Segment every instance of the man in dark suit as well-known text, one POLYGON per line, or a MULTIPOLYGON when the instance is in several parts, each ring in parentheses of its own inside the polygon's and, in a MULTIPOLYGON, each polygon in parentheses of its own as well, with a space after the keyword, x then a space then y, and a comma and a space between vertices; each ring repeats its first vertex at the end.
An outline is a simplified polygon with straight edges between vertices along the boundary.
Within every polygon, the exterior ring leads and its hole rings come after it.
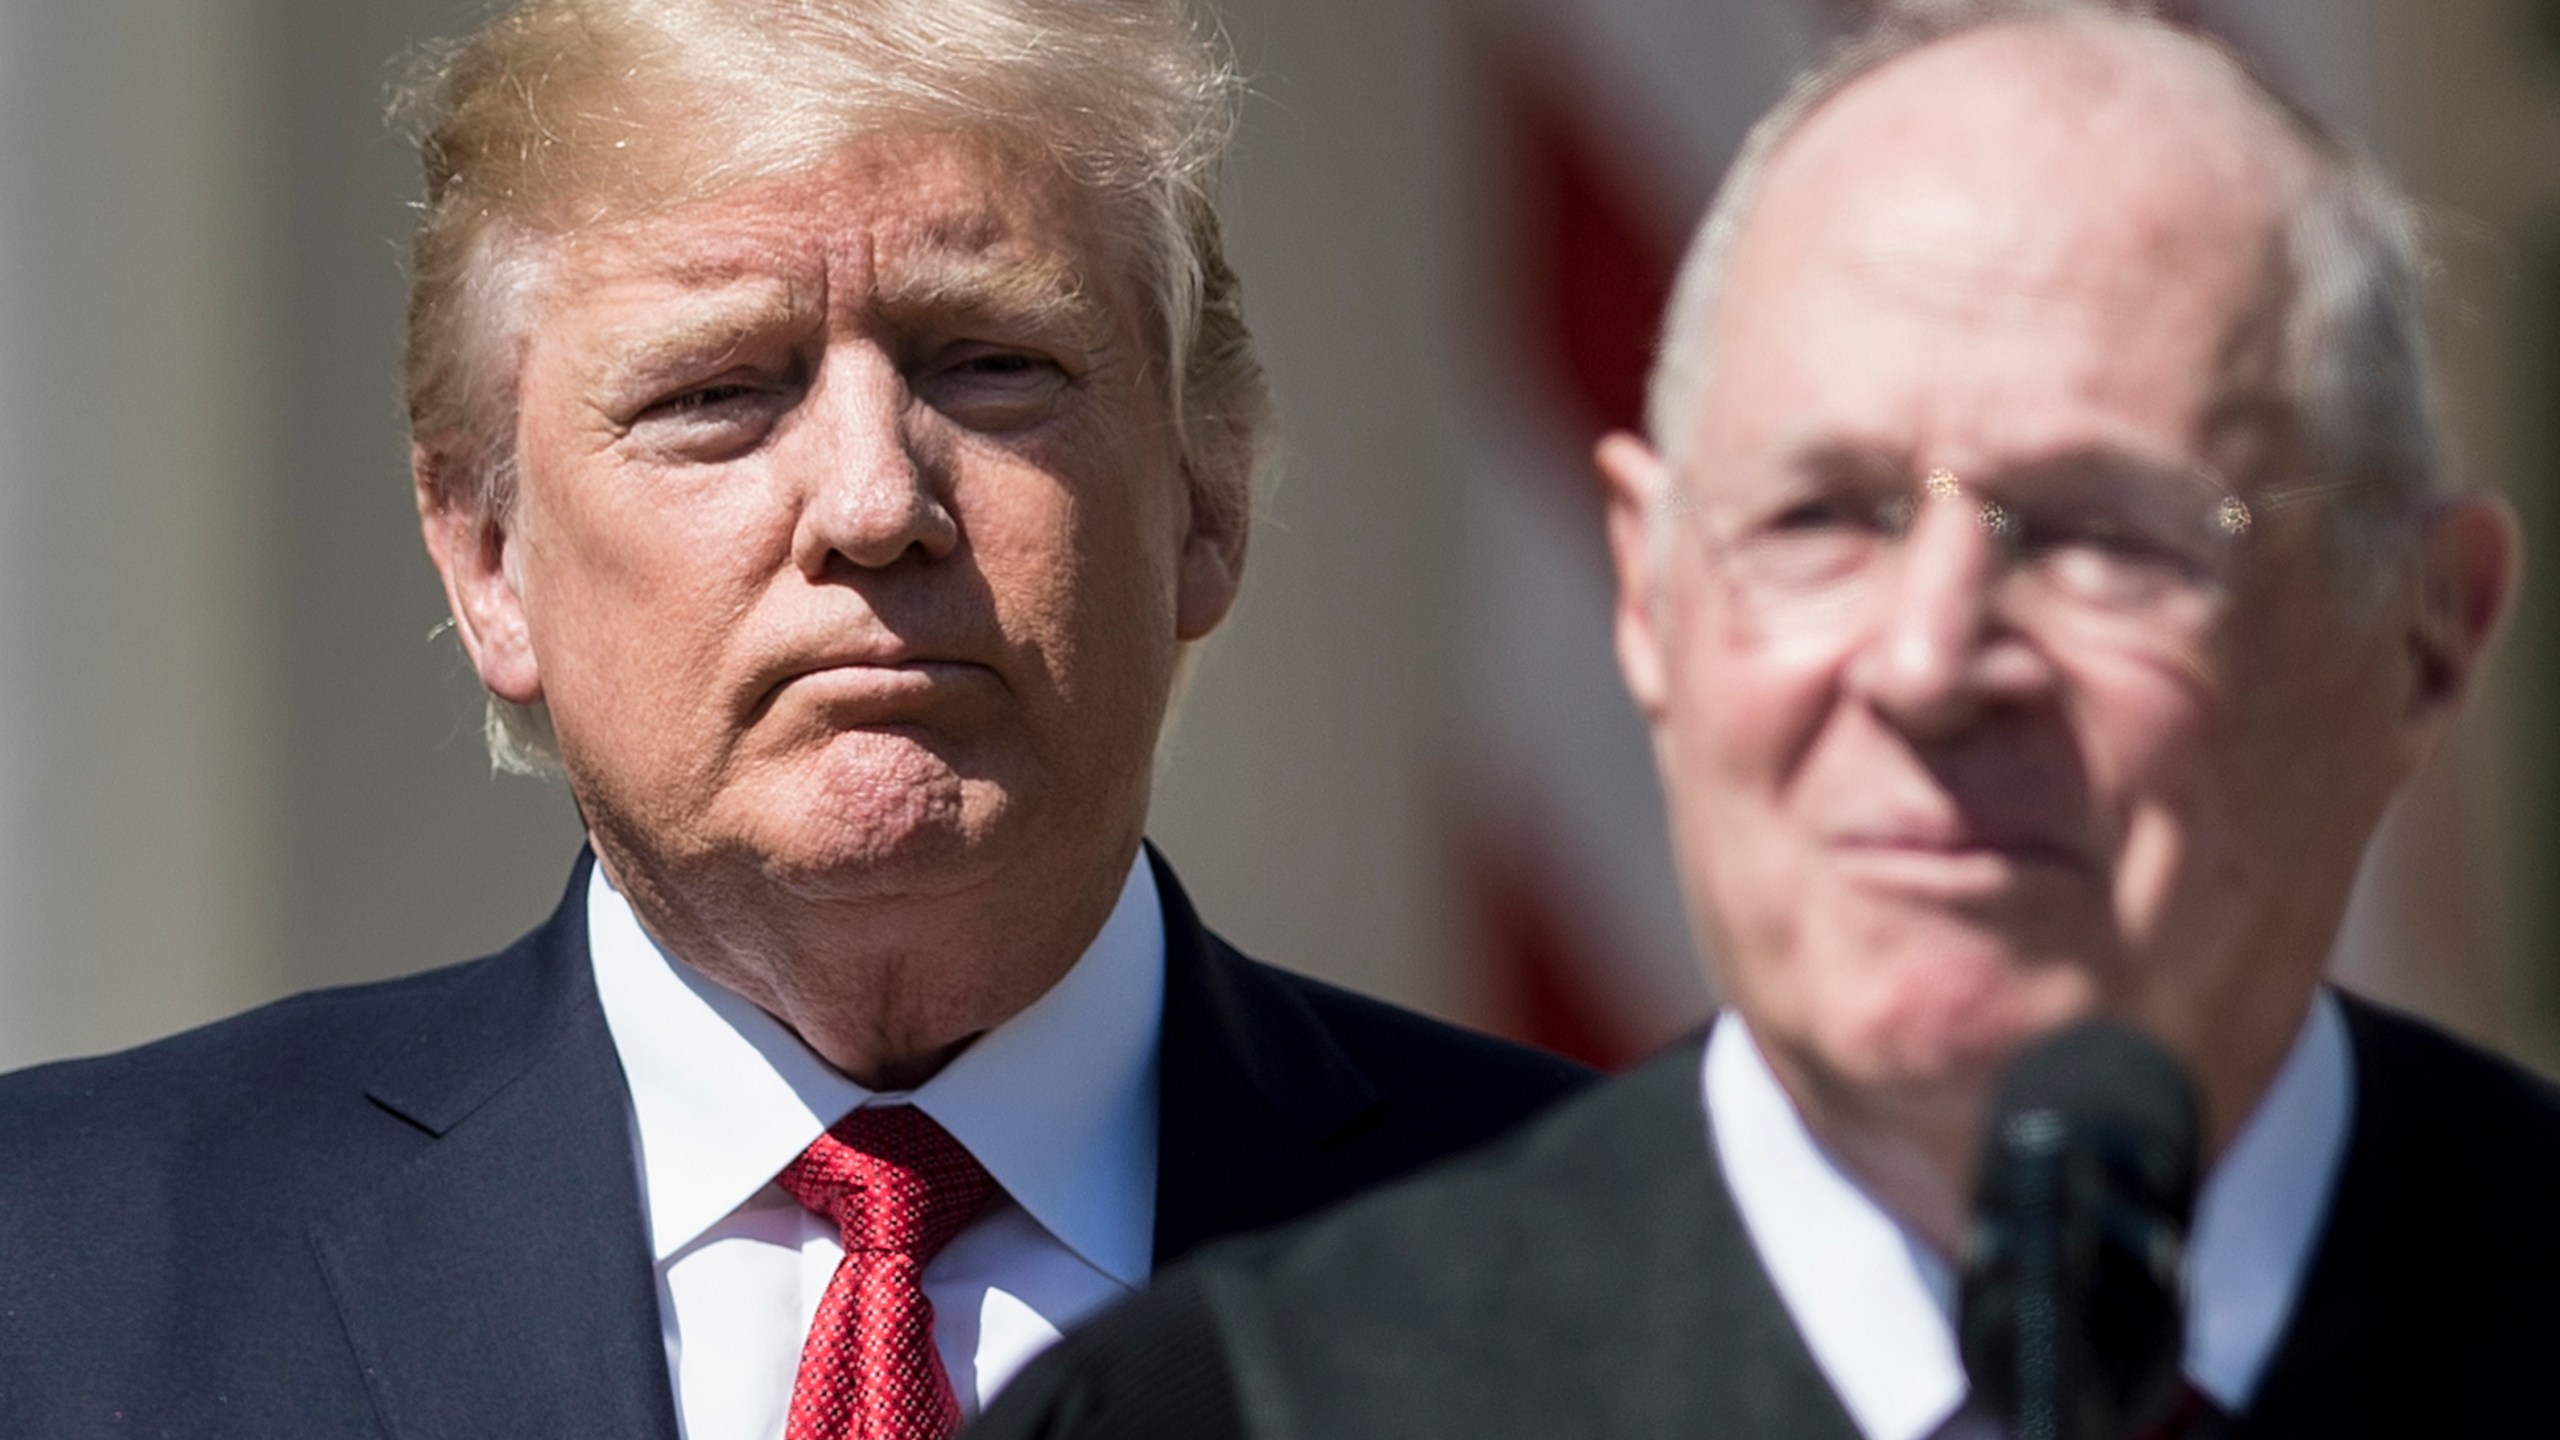
POLYGON ((302 997, 128 1054, 49 1067, 0 1081, 0 1434, 35 1436, 943 1437, 1065 1328, 1208 1240, 1287 1220, 1491 1136, 1577 1081, 1574 1068, 1254 964, 1208 933, 1143 831, 1153 750, 1184 649, 1219 624, 1236 591, 1269 406, 1207 199, 1234 81, 1174 0, 532 0, 446 55, 430 83, 409 359, 417 505, 462 641, 488 690, 500 763, 563 772, 592 839, 553 918, 500 955, 399 982, 302 997))
POLYGON ((1217 1253, 1046 1357, 980 1428, 987 1437, 1808 1436, 1900 1440, 1997 1434, 1957 1355, 1954 1282, 1993 1083, 2027 1042, 2092 1014, 2132 1021, 2176 1054, 2198 1088, 2207 1173, 2188 1246, 2180 1435, 2552 1434, 2560 1413, 2541 1370, 2560 1345, 2560 1098, 2508 1063, 2323 986, 2320 975, 2368 839, 2470 694, 2513 582, 2515 531, 2503 505, 2445 487, 2432 441, 2414 251, 2402 201, 2207 41, 2100 6, 1922 6, 1803 81, 1754 134, 1690 253, 1641 440, 1604 441, 1622 669, 1651 729, 1694 918, 1730 1005, 1703 1040, 1561 1108, 1503 1145, 1296 1230, 1217 1253))

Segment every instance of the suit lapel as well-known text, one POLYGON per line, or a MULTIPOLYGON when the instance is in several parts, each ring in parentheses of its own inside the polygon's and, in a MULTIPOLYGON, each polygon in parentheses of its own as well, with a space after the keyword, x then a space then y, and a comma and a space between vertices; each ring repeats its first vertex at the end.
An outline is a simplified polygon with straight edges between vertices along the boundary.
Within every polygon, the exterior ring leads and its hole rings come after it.
POLYGON ((594 992, 586 945, 585 898, 591 859, 581 858, 561 907, 544 927, 471 973, 443 1012, 406 1039, 368 1090, 386 1125, 409 1124, 435 1138, 411 1161, 315 1226, 311 1236, 385 1428, 405 1440, 497 1434, 674 1438, 676 1431, 619 1063, 594 992))
POLYGON ((1750 1244, 1711 1157, 1700 1107, 1698 1049, 1693 1043, 1567 1102, 1505 1142, 1413 1183, 1361 1200, 1335 1218, 1255 1244, 1198 1271, 1232 1368, 1245 1433, 1301 1439, 1357 1435, 1700 1437, 1705 1440, 1859 1440, 1858 1432, 1821 1377, 1750 1244))
POLYGON ((1857 1427, 1821 1373, 1761 1262, 1715 1161, 1700 1094, 1700 1046, 1689 1042, 1616 1083, 1620 1093, 1578 1140, 1569 1168, 1580 1173, 1558 1192, 1579 1214, 1559 1217, 1553 1231, 1573 1251, 1558 1263, 1592 1294, 1624 1298, 1607 1308, 1619 1333, 1578 1348, 1595 1385, 1663 1396, 1660 1411, 1630 1433, 1858 1440, 1857 1427))
MULTIPOLYGON (((1699 1096, 1699 1049, 1692 1043, 1597 1093, 1573 1147, 1580 1159, 1556 1170, 1561 1196, 1548 1262, 1574 1274, 1587 1293, 1624 1297, 1609 1334, 1541 1360, 1561 1370, 1589 1366, 1595 1393, 1658 1397, 1674 1425, 1657 1433, 1858 1440, 1857 1428, 1817 1367, 1752 1247, 1710 1151, 1699 1096)), ((1382 1094, 1298 994, 1208 933, 1166 862, 1149 846, 1166 920, 1167 976, 1160 1067, 1159 1168, 1154 1263, 1161 1270, 1210 1240, 1278 1224, 1302 1214, 1332 1168, 1327 1149, 1385 1102, 1382 1094)))
POLYGON ((2371 1006, 2337 991, 2348 1027, 2355 1079, 2353 1129, 2322 1234, 2278 1347, 2233 1436, 2418 1433, 2437 1428, 2425 1414, 2406 1414, 2413 1345, 2430 1335, 2458 1334, 2468 1316, 2445 1316, 2432 1328, 2422 1318, 2442 1304, 2429 1285, 2427 1241, 2453 1222, 2444 1201, 2461 1193, 2423 1137, 2440 1136, 2459 1117, 2448 1098, 2427 1093, 2403 1056, 2406 1048, 2371 1006))
POLYGON ((1308 1210, 1310 1196, 1329 1195, 1327 1146, 1384 1101, 1380 1092, 1300 996, 1276 976, 1248 962, 1206 930, 1168 865, 1151 845, 1146 852, 1163 902, 1167 967, 1159 1072, 1159 1145, 1154 1260, 1161 1270, 1209 1240, 1282 1222, 1308 1210))

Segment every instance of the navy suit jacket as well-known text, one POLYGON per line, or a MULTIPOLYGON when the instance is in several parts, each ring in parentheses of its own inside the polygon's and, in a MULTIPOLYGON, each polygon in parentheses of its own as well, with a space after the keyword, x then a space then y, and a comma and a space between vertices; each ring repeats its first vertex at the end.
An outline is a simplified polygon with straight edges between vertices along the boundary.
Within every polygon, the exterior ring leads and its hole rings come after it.
MULTIPOLYGON (((629 1129, 625 1081, 592 982, 584 922, 589 859, 581 857, 559 910, 501 954, 402 980, 304 995, 137 1050, 0 1077, 0 1435, 37 1437, 546 1437, 672 1440, 677 1435, 629 1129)), ((1581 1081, 1578 1068, 1255 963, 1209 933, 1153 851, 1169 949, 1163 1026, 1156 1261, 1166 1265, 1209 1240, 1282 1222, 1492 1136, 1581 1081)))
MULTIPOLYGON (((1043 1356, 1000 1398, 968 1440, 1552 1440, 1858 1440, 1859 1432, 1805 1345, 1743 1227, 1702 1124, 1698 1045, 1687 1045, 1558 1109, 1508 1142, 1298 1228, 1216 1249, 1043 1356)), ((2352 999, 2346 1003, 2356 1075, 2356 1124, 2321 1241, 2278 1349, 2249 1407, 2217 1439, 2560 1435, 2560 1397, 2544 1368, 2560 1356, 2560 1090, 2426 1026, 2352 999)))

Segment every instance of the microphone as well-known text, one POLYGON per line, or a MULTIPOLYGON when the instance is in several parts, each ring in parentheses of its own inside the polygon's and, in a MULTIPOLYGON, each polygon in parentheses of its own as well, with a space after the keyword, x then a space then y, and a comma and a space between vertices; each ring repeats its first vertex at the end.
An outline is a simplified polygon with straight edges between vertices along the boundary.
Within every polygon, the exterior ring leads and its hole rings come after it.
POLYGON ((1974 1224, 1963 1257, 1958 1330, 1961 1352, 1977 1405, 2002 1423, 2010 1440, 2124 1440, 2164 1421, 2180 1400, 2184 1324, 2181 1264, 2194 1201, 2198 1124, 2194 1091, 2177 1062, 2156 1043, 2121 1023, 2092 1020, 2042 1041, 2012 1064, 1998 1090, 1980 1154, 1974 1224))

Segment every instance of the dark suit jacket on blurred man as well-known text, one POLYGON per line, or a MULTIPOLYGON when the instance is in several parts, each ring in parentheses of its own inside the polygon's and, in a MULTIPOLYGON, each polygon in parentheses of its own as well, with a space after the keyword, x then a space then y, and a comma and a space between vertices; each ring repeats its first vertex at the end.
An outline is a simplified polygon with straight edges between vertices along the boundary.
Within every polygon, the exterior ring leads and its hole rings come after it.
MULTIPOLYGON (((1316 1223, 1214 1249, 1133 1305, 1070 1337, 1026 1372, 970 1440, 1312 1440, 1316 1437, 1694 1436, 1864 1440, 1756 1255, 1699 1116, 1700 1047, 1690 1043, 1570 1101, 1493 1149, 1363 1199, 1316 1223)), ((2324 1233, 2249 1411, 2217 1440, 2501 1433, 2556 1412, 2542 1369, 2560 1341, 2547 1284, 2560 1269, 2560 1231, 2543 1222, 2560 1207, 2560 1093, 2428 1027, 2348 999, 2357 1117, 2324 1233)))

